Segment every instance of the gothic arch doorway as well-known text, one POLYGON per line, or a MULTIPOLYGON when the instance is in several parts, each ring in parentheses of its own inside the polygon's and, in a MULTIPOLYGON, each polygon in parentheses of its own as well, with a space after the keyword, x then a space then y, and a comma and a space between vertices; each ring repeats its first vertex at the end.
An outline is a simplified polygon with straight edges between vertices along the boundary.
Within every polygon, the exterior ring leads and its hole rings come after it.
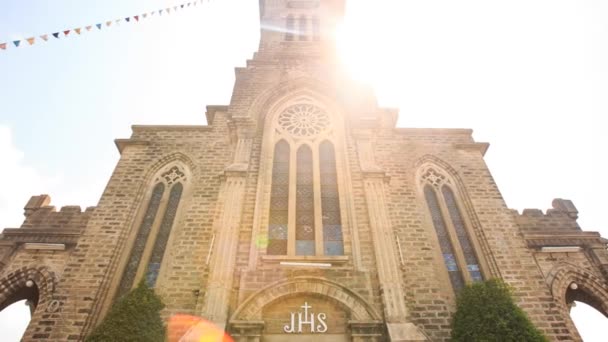
MULTIPOLYGON (((24 267, 8 274, 0 280, 0 313, 11 306, 10 311, 17 313, 19 317, 11 317, 11 319, 26 319, 26 315, 18 307, 16 311, 14 306, 19 306, 23 301, 29 309, 29 313, 30 321, 34 316, 37 311, 37 308, 46 303, 47 299, 54 289, 53 274, 43 267, 35 268, 30 268, 24 267)), ((23 323, 22 321, 15 324, 23 323)))
POLYGON ((555 267, 547 276, 547 283, 550 285, 553 296, 562 310, 569 328, 574 336, 580 337, 579 332, 570 314, 572 308, 575 302, 584 303, 596 310, 608 319, 608 285, 598 277, 589 271, 567 264, 563 264, 555 267))
POLYGON ((360 296, 339 284, 321 278, 309 277, 296 277, 296 278, 272 284, 255 293, 242 303, 229 320, 229 331, 236 341, 247 341, 251 340, 275 342, 282 341, 295 341, 299 342, 310 341, 320 342, 327 341, 353 341, 357 340, 378 341, 382 339, 382 330, 383 322, 372 306, 360 296))

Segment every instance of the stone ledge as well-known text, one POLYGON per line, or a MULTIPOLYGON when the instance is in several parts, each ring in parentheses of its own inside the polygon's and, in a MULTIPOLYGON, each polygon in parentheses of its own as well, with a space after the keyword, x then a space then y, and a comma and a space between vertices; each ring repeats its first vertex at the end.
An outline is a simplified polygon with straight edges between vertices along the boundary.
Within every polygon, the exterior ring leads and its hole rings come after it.
MULTIPOLYGON (((274 255, 264 255, 261 259, 265 262, 277 263, 284 262, 292 262, 313 263, 317 263, 322 264, 326 263, 337 264, 341 264, 345 263, 349 261, 349 256, 296 256, 274 255)), ((293 267, 298 267, 297 265, 293 267)))
POLYGON ((464 150, 479 151, 484 157, 490 145, 489 143, 483 142, 478 142, 476 143, 470 143, 454 144, 453 147, 459 150, 464 150))
POLYGON ((128 146, 147 146, 151 143, 147 140, 141 139, 115 139, 114 141, 117 148, 120 154, 122 154, 123 150, 128 146))
POLYGON ((398 127, 394 129, 396 133, 406 135, 410 135, 414 136, 419 135, 464 135, 471 136, 473 132, 473 129, 453 128, 406 128, 398 127))

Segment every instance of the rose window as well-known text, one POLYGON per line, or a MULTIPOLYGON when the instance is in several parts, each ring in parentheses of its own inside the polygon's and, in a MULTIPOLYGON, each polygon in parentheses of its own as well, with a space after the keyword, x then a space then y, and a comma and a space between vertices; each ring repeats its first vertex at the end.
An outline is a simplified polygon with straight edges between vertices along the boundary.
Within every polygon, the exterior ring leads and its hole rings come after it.
POLYGON ((288 108, 280 114, 278 119, 279 125, 284 131, 289 133, 296 137, 309 137, 314 136, 326 130, 330 123, 329 116, 319 108, 315 106, 307 104, 299 104, 288 108))

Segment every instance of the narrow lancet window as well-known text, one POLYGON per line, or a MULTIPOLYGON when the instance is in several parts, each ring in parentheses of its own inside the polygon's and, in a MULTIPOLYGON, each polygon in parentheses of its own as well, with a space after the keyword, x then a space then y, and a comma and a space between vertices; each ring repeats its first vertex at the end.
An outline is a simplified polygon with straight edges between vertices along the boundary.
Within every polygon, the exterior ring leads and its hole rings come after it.
POLYGON ((340 212, 340 205, 338 193, 336 163, 333 145, 330 142, 326 141, 320 145, 319 164, 320 169, 321 191, 322 220, 323 228, 323 237, 324 255, 344 255, 342 228, 340 212))
POLYGON ((464 287, 464 280, 462 275, 459 270, 458 264, 452 243, 450 239, 438 200, 437 195, 431 185, 426 185, 424 189, 425 196, 431 215, 433 223, 439 242, 441 251, 449 276, 454 291, 457 292, 464 287))
POLYGON ((288 41, 292 41, 294 36, 294 17, 291 15, 289 15, 286 20, 286 25, 285 40, 288 41))
POLYGON ((304 41, 308 40, 308 20, 306 16, 303 15, 299 17, 299 40, 304 41))
POLYGON ((271 199, 269 218, 269 239, 267 249, 267 255, 286 255, 288 242, 288 219, 289 185, 290 159, 290 147, 286 141, 282 140, 275 145, 272 176, 271 199))
POLYGON ((480 271, 479 263, 466 228, 461 214, 456 202, 454 194, 450 187, 444 185, 442 188, 442 192, 457 236, 466 261, 466 266, 469 273, 474 281, 481 281, 484 280, 480 271))
POLYGON ((146 274, 146 282, 149 287, 154 287, 156 283, 165 251, 177 212, 183 189, 182 183, 176 183, 171 189, 168 202, 154 245, 147 269, 146 274))
POLYGON ((296 196, 296 255, 315 255, 315 236, 314 213, 314 196, 312 152, 309 146, 305 145, 299 148, 297 152, 296 196))
POLYGON ((165 189, 165 185, 163 183, 159 183, 154 187, 145 215, 137 233, 133 247, 129 256, 128 263, 123 273, 118 289, 116 298, 119 298, 126 294, 131 288, 135 279, 137 272, 148 238, 156 217, 165 189))

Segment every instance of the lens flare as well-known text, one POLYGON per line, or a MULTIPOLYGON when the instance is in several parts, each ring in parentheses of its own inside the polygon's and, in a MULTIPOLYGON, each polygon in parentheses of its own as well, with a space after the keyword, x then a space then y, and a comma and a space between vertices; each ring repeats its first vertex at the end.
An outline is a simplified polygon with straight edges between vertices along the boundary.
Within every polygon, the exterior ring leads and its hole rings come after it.
POLYGON ((234 342, 230 336, 214 324, 199 317, 188 315, 183 315, 182 314, 173 316, 169 319, 168 328, 169 342, 234 342))

